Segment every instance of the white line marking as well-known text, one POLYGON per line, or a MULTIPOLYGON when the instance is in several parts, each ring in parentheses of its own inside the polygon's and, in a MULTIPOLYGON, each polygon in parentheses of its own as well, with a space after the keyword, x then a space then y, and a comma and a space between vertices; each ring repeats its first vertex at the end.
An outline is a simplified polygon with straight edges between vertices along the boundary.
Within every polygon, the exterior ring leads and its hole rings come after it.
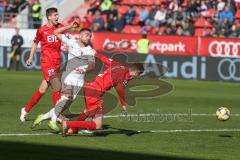
MULTIPOLYGON (((179 133, 184 132, 240 132, 240 129, 197 129, 183 130, 179 129, 181 130, 151 130, 148 132, 155 133, 176 133, 181 132, 179 133)), ((138 131, 140 133, 145 131, 138 131)))
MULTIPOLYGON (((103 117, 106 118, 112 118, 127 117, 136 117, 151 116, 170 116, 179 115, 194 116, 216 116, 216 114, 192 114, 194 113, 190 114, 191 113, 187 114, 189 113, 182 114, 184 113, 167 113, 157 114, 151 113, 139 114, 133 113, 135 114, 130 113, 127 115, 122 114, 120 115, 108 115, 103 117)), ((229 116, 233 116, 238 117, 240 116, 240 114, 232 114, 229 116)))
MULTIPOLYGON (((141 133, 183 133, 200 132, 240 132, 240 129, 188 129, 190 130, 184 129, 178 129, 174 130, 149 130, 143 131, 145 130, 140 131, 140 130, 136 132, 141 133)), ((55 135, 57 134, 51 133, 20 133, 12 134, 14 133, 7 134, 8 133, 4 134, 0 134, 0 137, 15 136, 44 136, 55 135)), ((107 132, 107 130, 103 131, 101 132, 107 132)), ((100 132, 102 131, 97 131, 100 132)))
POLYGON ((0 134, 0 137, 7 136, 42 136, 55 135, 52 133, 15 133, 17 134, 12 133, 6 134, 8 133, 3 133, 5 134, 0 134))

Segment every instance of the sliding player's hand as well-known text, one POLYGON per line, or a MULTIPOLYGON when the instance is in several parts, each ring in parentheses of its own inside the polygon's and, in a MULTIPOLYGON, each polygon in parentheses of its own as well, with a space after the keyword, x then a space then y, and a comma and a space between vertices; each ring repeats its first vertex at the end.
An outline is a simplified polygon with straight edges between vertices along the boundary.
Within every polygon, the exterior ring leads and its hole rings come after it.
POLYGON ((122 106, 124 114, 126 115, 127 113, 127 107, 124 105, 122 106))
POLYGON ((26 62, 27 67, 28 66, 31 66, 32 63, 32 59, 30 58, 28 58, 26 62))

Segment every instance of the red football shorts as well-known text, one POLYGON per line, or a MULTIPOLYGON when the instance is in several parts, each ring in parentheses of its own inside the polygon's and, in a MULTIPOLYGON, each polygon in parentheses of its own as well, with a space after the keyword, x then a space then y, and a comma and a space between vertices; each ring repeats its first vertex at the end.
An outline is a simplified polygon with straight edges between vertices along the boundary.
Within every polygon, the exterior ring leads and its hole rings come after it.
POLYGON ((48 81, 59 76, 59 72, 60 66, 59 64, 43 63, 41 64, 41 68, 43 75, 44 80, 48 81))
POLYGON ((99 114, 103 114, 103 102, 102 95, 104 94, 98 86, 94 85, 94 83, 86 83, 83 90, 84 94, 85 100, 86 109, 90 116, 98 115, 99 114))

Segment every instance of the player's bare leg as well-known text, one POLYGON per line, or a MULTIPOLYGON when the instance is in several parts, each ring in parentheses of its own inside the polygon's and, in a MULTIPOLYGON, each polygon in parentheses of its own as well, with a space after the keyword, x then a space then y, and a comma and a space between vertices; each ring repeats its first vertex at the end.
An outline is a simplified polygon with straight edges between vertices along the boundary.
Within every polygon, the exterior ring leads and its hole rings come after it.
POLYGON ((31 99, 26 106, 21 109, 21 113, 20 118, 21 122, 25 122, 26 118, 27 115, 34 106, 35 105, 36 105, 41 98, 46 92, 48 88, 48 84, 46 80, 43 80, 41 83, 40 87, 39 87, 38 91, 35 92, 31 99))

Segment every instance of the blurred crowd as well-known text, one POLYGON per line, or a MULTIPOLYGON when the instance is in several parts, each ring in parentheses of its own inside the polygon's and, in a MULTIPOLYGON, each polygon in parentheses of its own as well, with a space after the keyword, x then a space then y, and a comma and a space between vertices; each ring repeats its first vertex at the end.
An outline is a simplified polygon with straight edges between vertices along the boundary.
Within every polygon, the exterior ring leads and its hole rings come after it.
POLYGON ((0 0, 0 14, 3 13, 18 13, 19 8, 22 4, 26 2, 26 0, 0 0))
MULTIPOLYGON (((1 26, 5 23, 7 23, 14 19, 13 18, 17 16, 17 14, 27 7, 29 7, 29 11, 30 11, 28 16, 29 16, 28 20, 29 24, 29 28, 37 28, 41 26, 41 19, 42 21, 41 12, 41 5, 39 0, 0 0, 0 26, 1 26)), ((12 25, 8 26, 11 27, 11 26, 12 25)))
MULTIPOLYGON (((84 0, 91 4, 85 16, 76 16, 70 17, 69 22, 76 18, 80 24, 75 30, 85 27, 90 28, 94 31, 100 31, 134 33, 143 33, 163 35, 171 35, 192 36, 196 35, 214 37, 240 37, 240 13, 238 18, 235 18, 238 8, 234 0, 161 0, 151 1, 154 3, 147 3, 143 5, 143 3, 139 4, 137 3, 131 4, 131 0, 84 0)), ((21 5, 27 2, 30 11, 29 18, 29 28, 37 28, 41 26, 42 17, 41 16, 41 5, 39 0, 0 0, 0 13, 8 14, 9 13, 18 13, 21 5)), ((11 19, 11 16, 7 18, 11 19)))
MULTIPOLYGON (((120 0, 92 0, 91 4, 86 16, 84 18, 83 23, 88 24, 87 26, 92 28, 95 31, 99 31, 122 32, 126 26, 136 26, 140 27, 140 32, 143 33, 163 35, 180 35, 189 36, 196 35, 195 32, 199 27, 205 31, 203 36, 222 37, 240 37, 240 23, 239 19, 234 19, 237 9, 234 0, 187 0, 164 0, 158 5, 127 5, 128 8, 123 11, 127 4, 122 4, 120 0), (200 26, 195 25, 200 21, 200 26)), ((131 33, 131 30, 126 32, 131 33)))

